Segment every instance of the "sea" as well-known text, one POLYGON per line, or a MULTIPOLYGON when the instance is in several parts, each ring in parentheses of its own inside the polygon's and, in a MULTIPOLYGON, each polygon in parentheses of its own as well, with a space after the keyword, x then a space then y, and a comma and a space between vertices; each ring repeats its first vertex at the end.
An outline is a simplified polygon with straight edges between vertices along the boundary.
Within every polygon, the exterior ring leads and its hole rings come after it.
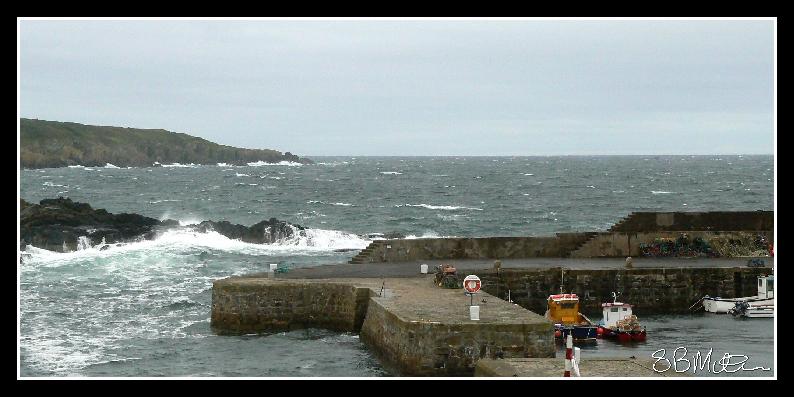
MULTIPOLYGON (((23 377, 363 377, 396 376, 384 370, 355 334, 318 329, 237 336, 217 335, 210 330, 211 282, 234 275, 266 271, 271 262, 299 268, 346 262, 379 234, 398 233, 406 238, 551 235, 556 232, 604 230, 632 211, 689 211, 774 210, 774 157, 767 155, 671 156, 448 157, 313 157, 315 164, 251 162, 248 166, 176 164, 144 168, 70 166, 61 168, 19 170, 20 197, 30 202, 62 196, 114 213, 136 213, 160 219, 174 219, 185 225, 211 220, 251 225, 273 217, 308 228, 291 238, 272 244, 248 244, 212 232, 168 231, 153 240, 101 247, 82 244, 76 252, 58 253, 28 246, 18 267, 19 309, 19 375, 23 377)), ((771 376, 774 371, 774 324, 772 319, 737 320, 728 315, 701 314, 639 317, 649 330, 646 343, 625 345, 603 340, 582 350, 584 357, 633 356, 668 358, 712 351, 712 362, 727 354, 748 356, 744 369, 760 366, 771 369, 718 374, 722 376, 771 376)), ((695 371, 694 376, 717 376, 711 371, 695 371)))

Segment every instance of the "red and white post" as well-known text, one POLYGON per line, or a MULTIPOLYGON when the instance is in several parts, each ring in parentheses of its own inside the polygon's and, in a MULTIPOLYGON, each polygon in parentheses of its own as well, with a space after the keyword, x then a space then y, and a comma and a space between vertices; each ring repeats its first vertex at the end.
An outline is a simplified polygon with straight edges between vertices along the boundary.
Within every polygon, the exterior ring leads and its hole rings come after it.
POLYGON ((573 339, 570 332, 566 339, 566 347, 565 368, 564 377, 571 377, 571 372, 573 365, 574 354, 573 351, 573 339))

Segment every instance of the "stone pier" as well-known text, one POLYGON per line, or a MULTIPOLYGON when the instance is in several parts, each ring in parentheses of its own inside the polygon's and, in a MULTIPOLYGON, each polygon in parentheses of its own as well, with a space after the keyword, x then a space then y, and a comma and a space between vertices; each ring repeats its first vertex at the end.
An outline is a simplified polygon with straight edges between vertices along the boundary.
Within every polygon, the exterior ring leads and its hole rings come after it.
POLYGON ((486 358, 556 357, 552 324, 539 315, 485 293, 476 295, 475 304, 480 306, 480 320, 469 320, 469 300, 460 289, 454 290, 435 287, 432 274, 416 278, 357 279, 284 279, 260 277, 232 277, 214 282, 211 324, 215 332, 232 334, 266 332, 313 327, 360 333, 362 341, 376 354, 385 368, 396 375, 409 376, 472 376, 478 360, 486 358))

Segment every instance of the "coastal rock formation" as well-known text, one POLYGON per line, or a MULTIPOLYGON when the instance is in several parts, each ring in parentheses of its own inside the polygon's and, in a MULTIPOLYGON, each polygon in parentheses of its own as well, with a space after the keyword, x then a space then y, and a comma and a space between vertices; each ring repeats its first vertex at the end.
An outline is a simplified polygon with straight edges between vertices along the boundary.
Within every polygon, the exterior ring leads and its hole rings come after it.
POLYGON ((162 229, 180 225, 175 219, 162 221, 136 214, 112 214, 103 209, 93 209, 89 204, 76 202, 68 198, 59 197, 58 199, 44 199, 38 204, 31 204, 21 199, 20 218, 20 245, 23 247, 28 244, 44 249, 61 252, 75 250, 81 242, 79 238, 84 237, 89 241, 83 240, 82 244, 90 243, 92 245, 100 244, 103 239, 109 244, 140 239, 151 239, 162 229))
MULTIPOLYGON (((162 221, 137 214, 122 213, 112 214, 103 209, 93 209, 89 204, 76 202, 68 198, 59 197, 58 199, 46 199, 37 204, 31 204, 22 199, 20 206, 20 250, 28 245, 53 251, 62 252, 74 251, 83 246, 93 246, 104 242, 108 244, 153 239, 160 233, 167 230, 181 227, 178 221, 169 219, 162 221)), ((251 243, 266 244, 282 241, 291 237, 296 230, 305 230, 300 226, 271 218, 248 227, 224 221, 204 221, 198 224, 186 226, 183 228, 200 232, 214 231, 231 239, 236 239, 251 243)))
POLYGON ((269 244, 285 240, 293 236, 295 230, 304 230, 304 228, 298 225, 293 225, 284 221, 280 221, 274 217, 270 219, 262 221, 249 227, 238 224, 233 224, 227 221, 204 221, 196 225, 190 225, 195 230, 201 232, 214 231, 231 239, 235 239, 250 243, 263 244, 269 244))

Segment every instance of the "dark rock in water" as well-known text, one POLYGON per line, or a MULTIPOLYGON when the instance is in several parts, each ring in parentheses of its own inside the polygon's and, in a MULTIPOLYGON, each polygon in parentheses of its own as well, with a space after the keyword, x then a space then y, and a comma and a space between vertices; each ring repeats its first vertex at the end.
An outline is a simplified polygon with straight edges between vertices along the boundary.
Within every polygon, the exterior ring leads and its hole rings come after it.
MULTIPOLYGON (((108 245, 154 238, 160 233, 166 230, 180 227, 178 221, 169 219, 162 221, 136 214, 125 213, 112 214, 103 209, 93 209, 89 204, 74 202, 68 198, 61 197, 57 199, 46 199, 37 204, 32 204, 22 200, 20 204, 20 251, 29 245, 53 251, 63 252, 77 250, 81 237, 85 237, 92 246, 105 242, 101 249, 106 249, 108 245)), ((305 230, 300 226, 271 218, 248 227, 224 221, 206 221, 186 227, 201 232, 212 230, 232 239, 237 239, 251 243, 265 244, 279 241, 292 237, 295 231, 305 230)))
POLYGON ((37 204, 32 204, 22 200, 20 215, 20 230, 21 244, 30 245, 49 250, 63 252, 77 249, 79 237, 87 237, 91 245, 101 244, 103 238, 107 244, 137 240, 142 238, 151 239, 165 228, 178 225, 177 221, 170 220, 162 221, 136 214, 123 213, 114 215, 103 209, 93 209, 89 204, 74 202, 68 198, 61 197, 57 199, 46 199, 37 204))
POLYGON ((237 224, 233 224, 227 221, 204 221, 197 225, 191 227, 200 232, 214 231, 231 239, 237 239, 249 243, 268 244, 283 240, 292 237, 296 230, 304 230, 304 228, 298 225, 293 225, 284 221, 280 221, 275 218, 271 218, 248 227, 237 224))
POLYGON ((354 251, 358 251, 361 249, 353 248, 342 248, 338 249, 334 249, 333 252, 347 252, 354 251))

